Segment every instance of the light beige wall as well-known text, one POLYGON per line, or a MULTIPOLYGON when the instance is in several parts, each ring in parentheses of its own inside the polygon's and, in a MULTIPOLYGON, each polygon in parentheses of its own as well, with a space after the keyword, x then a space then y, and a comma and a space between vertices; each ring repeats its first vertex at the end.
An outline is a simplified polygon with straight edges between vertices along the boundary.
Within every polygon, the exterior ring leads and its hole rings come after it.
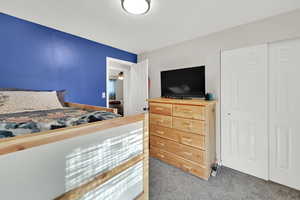
MULTIPOLYGON (((185 67, 189 67, 202 65, 206 65, 206 82, 207 92, 214 92, 219 99, 220 93, 220 52, 224 50, 232 49, 277 41, 282 40, 300 37, 300 9, 289 13, 273 17, 253 23, 229 29, 203 37, 198 38, 154 51, 142 54, 138 56, 138 62, 147 59, 149 60, 149 74, 151 81, 150 96, 151 98, 160 96, 160 71, 170 69, 185 67)), ((220 133, 219 106, 218 104, 217 115, 217 156, 220 160, 220 133)))

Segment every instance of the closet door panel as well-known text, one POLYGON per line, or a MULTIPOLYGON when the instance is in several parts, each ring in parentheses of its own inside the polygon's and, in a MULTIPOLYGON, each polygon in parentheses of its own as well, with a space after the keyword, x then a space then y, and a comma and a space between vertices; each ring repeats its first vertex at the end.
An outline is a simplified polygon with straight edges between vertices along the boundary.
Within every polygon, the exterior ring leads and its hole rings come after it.
POLYGON ((222 121, 221 125, 222 135, 222 163, 226 166, 264 179, 268 179, 268 144, 267 121, 267 96, 268 92, 267 87, 267 45, 260 45, 252 47, 227 51, 222 53, 221 90, 222 121))
POLYGON ((271 44, 269 48, 270 86, 269 122, 270 140, 270 179, 275 182, 289 186, 300 190, 300 170, 300 119, 299 115, 300 111, 300 49, 300 40, 290 40, 271 44))

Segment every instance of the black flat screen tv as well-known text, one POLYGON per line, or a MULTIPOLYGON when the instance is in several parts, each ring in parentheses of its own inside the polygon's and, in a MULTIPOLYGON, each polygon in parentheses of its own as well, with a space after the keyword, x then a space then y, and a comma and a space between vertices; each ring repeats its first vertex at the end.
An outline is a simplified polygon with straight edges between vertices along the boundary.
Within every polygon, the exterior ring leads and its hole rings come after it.
POLYGON ((176 70, 164 71, 161 72, 161 91, 162 97, 169 98, 201 98, 205 97, 205 66, 198 66, 200 67, 195 67, 179 69, 176 70))

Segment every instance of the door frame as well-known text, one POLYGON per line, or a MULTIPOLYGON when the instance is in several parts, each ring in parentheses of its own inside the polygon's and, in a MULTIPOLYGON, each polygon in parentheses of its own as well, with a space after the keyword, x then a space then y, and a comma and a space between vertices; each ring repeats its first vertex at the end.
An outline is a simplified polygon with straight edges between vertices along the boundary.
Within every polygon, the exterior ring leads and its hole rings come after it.
MULTIPOLYGON (((131 66, 136 63, 131 62, 123 60, 110 57, 106 57, 106 107, 109 107, 109 96, 108 92, 109 78, 109 71, 110 69, 121 70, 125 72, 124 80, 124 83, 129 81, 128 78, 128 76, 130 72, 131 66), (118 66, 118 67, 109 65, 111 62, 126 66, 127 67, 118 66)), ((130 92, 129 88, 124 84, 123 85, 123 97, 124 115, 126 115, 127 104, 124 102, 128 100, 128 99, 130 92), (126 107, 125 106, 126 104, 126 107)))

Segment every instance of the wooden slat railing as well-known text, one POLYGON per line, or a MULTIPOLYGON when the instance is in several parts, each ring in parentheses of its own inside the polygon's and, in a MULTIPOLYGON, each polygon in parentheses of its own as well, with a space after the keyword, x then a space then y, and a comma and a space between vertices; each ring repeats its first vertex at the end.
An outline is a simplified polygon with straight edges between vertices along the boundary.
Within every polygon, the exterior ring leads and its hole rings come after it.
POLYGON ((54 199, 57 200, 76 200, 80 198, 87 193, 94 190, 95 189, 100 186, 113 177, 143 160, 143 155, 139 155, 124 163, 115 168, 96 177, 91 181, 60 196, 54 199))

